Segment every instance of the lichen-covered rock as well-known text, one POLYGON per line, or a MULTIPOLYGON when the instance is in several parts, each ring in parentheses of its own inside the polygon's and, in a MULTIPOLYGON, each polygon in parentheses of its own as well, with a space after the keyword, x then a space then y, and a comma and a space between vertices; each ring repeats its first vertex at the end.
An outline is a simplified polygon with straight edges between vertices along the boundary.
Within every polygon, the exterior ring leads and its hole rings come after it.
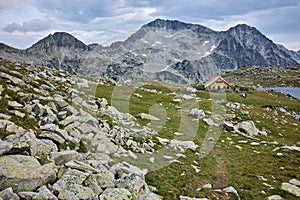
POLYGON ((70 199, 93 199, 95 196, 92 189, 84 186, 83 185, 84 180, 89 176, 89 174, 76 170, 72 169, 68 169, 68 170, 53 186, 53 191, 57 193, 58 193, 58 198, 67 200, 70 199))
POLYGON ((66 163, 65 164, 66 167, 79 170, 88 172, 97 173, 98 171, 98 170, 88 164, 86 164, 86 163, 75 160, 72 160, 66 163))
POLYGON ((147 194, 151 193, 151 192, 148 186, 144 180, 140 177, 134 174, 125 175, 125 173, 118 181, 117 186, 120 188, 124 188, 128 190, 132 195, 134 199, 140 199, 141 196, 147 196, 147 194))
POLYGON ((23 135, 26 131, 25 129, 8 120, 0 120, 0 130, 2 130, 6 132, 6 134, 4 135, 0 135, 1 138, 5 137, 7 135, 13 134, 13 133, 19 136, 23 135))
POLYGON ((193 197, 193 198, 186 196, 180 196, 179 199, 182 200, 209 200, 206 198, 197 198, 193 197))
POLYGON ((23 108, 24 106, 21 104, 15 101, 9 101, 8 104, 9 108, 16 110, 19 110, 23 108))
POLYGON ((197 108, 193 108, 190 112, 189 115, 195 118, 200 119, 204 118, 205 116, 205 112, 204 111, 197 108))
POLYGON ((8 152, 12 149, 13 145, 12 143, 0 140, 0 156, 8 152))
POLYGON ((264 131, 259 131, 256 127, 254 122, 252 121, 245 121, 241 122, 236 125, 236 130, 237 128, 236 132, 240 132, 241 129, 244 133, 245 132, 250 135, 265 135, 266 137, 267 133, 264 131))
POLYGON ((91 176, 88 176, 84 182, 84 186, 91 188, 94 193, 94 194, 99 195, 103 192, 102 188, 98 185, 98 182, 95 176, 93 175, 89 175, 91 176))
POLYGON ((18 195, 14 193, 13 189, 10 187, 8 188, 7 188, 0 192, 0 199, 7 200, 19 200, 19 199, 18 195))
POLYGON ((124 161, 121 163, 117 163, 112 166, 111 165, 110 171, 114 173, 116 175, 121 172, 128 174, 135 174, 143 178, 144 178, 148 171, 147 169, 141 169, 128 163, 124 161))
POLYGON ((182 141, 180 140, 172 139, 169 144, 170 147, 175 149, 176 150, 181 150, 179 151, 183 152, 188 149, 190 149, 194 151, 198 148, 198 144, 197 146, 193 141, 182 141))
POLYGON ((107 188, 113 188, 115 185, 115 178, 113 173, 107 170, 103 170, 103 169, 97 174, 93 174, 92 176, 96 179, 99 186, 104 189, 107 188))
POLYGON ((51 163, 41 166, 39 162, 34 158, 29 156, 17 155, 9 155, 0 157, 0 191, 11 186, 15 192, 28 191, 32 191, 41 186, 53 182, 56 178, 56 173, 54 169, 54 165, 55 164, 51 163))
POLYGON ((20 199, 30 200, 35 198, 33 197, 35 197, 39 194, 35 192, 18 192, 18 196, 22 198, 20 199))
POLYGON ((110 159, 109 155, 102 153, 93 153, 89 155, 88 154, 87 160, 88 158, 87 162, 91 163, 91 165, 95 167, 93 164, 94 163, 98 165, 103 165, 107 164, 111 161, 111 157, 110 159), (97 161, 98 162, 93 162, 93 161, 97 161))
POLYGON ((39 188, 38 191, 37 199, 50 200, 57 200, 57 197, 53 194, 52 193, 46 186, 43 186, 39 188))
POLYGON ((132 195, 131 194, 127 189, 123 188, 107 188, 99 197, 100 200, 130 200, 132 199, 132 195))
POLYGON ((0 96, 4 90, 3 86, 0 84, 0 96))
POLYGON ((274 195, 270 196, 266 199, 269 200, 283 200, 283 198, 281 196, 277 195, 274 195))
POLYGON ((39 138, 43 138, 52 140, 54 142, 59 144, 63 144, 65 141, 65 139, 64 139, 60 136, 59 135, 49 131, 43 131, 42 133, 38 135, 39 138))
POLYGON ((65 190, 61 190, 58 196, 58 199, 63 200, 68 200, 72 199, 73 200, 86 200, 95 199, 96 197, 97 196, 93 193, 92 189, 78 184, 69 184, 65 190))
POLYGON ((79 157, 79 153, 77 151, 73 150, 65 150, 67 151, 56 152, 52 153, 51 156, 51 160, 53 160, 54 161, 56 165, 62 165, 68 162, 69 161, 70 161, 79 157))
POLYGON ((298 197, 300 197, 300 188, 296 186, 289 183, 282 183, 281 188, 281 189, 286 191, 298 197))
POLYGON ((30 148, 31 156, 33 156, 37 158, 41 163, 42 164, 44 164, 50 161, 50 154, 53 152, 57 152, 58 150, 57 146, 50 140, 44 139, 38 140, 40 139, 38 139, 30 141, 30 148))

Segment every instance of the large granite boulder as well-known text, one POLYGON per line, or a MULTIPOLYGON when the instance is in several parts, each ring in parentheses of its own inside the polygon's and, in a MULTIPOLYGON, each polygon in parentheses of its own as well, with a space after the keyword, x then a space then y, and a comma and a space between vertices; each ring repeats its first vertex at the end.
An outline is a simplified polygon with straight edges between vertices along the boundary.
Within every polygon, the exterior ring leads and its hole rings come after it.
POLYGON ((56 177, 56 173, 54 169, 55 165, 51 163, 41 166, 37 159, 29 156, 19 155, 9 155, 5 156, 1 156, 0 159, 0 191, 11 186, 15 192, 26 191, 32 191, 41 186, 55 181, 56 177))

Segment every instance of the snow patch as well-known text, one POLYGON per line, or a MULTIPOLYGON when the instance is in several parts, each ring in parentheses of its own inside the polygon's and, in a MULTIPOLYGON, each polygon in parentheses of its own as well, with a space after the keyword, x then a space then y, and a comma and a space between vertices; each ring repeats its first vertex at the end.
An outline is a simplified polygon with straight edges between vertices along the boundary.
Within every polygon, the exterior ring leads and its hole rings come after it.
POLYGON ((206 44, 210 42, 211 41, 204 41, 203 44, 206 44))
POLYGON ((166 67, 160 70, 161 71, 167 71, 168 67, 169 68, 168 64, 166 67))
POLYGON ((216 47, 217 46, 213 45, 212 46, 210 50, 210 52, 214 50, 216 47))
POLYGON ((143 39, 141 39, 141 42, 148 44, 149 42, 143 39))
POLYGON ((170 38, 174 36, 174 34, 169 35, 165 36, 165 38, 170 38))

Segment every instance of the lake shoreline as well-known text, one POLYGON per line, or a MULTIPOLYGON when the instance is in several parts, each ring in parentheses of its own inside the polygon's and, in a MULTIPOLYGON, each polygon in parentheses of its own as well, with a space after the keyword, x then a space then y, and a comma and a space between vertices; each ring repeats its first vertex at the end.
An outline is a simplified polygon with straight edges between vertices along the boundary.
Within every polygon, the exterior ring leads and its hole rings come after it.
POLYGON ((300 100, 300 87, 282 87, 275 86, 271 87, 264 87, 264 90, 272 90, 278 92, 284 93, 285 94, 290 95, 299 100, 300 100))

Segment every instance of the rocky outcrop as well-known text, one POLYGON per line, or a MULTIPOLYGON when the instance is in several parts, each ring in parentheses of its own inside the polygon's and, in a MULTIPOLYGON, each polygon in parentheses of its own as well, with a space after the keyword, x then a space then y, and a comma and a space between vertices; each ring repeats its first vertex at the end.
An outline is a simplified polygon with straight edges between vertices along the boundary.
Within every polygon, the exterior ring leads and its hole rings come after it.
MULTIPOLYGON (((60 199, 105 199, 109 198, 118 199, 161 199, 163 198, 153 193, 145 181, 147 171, 118 160, 121 157, 135 156, 131 149, 140 152, 154 151, 153 146, 146 143, 138 144, 131 136, 145 134, 154 135, 155 131, 145 127, 138 126, 133 116, 119 112, 116 108, 108 105, 106 99, 97 99, 94 94, 88 95, 80 90, 89 88, 89 84, 95 84, 106 82, 106 79, 95 80, 79 79, 75 76, 69 75, 62 71, 48 70, 39 67, 22 65, 1 60, 1 72, 0 145, 0 199, 49 199, 53 200, 60 199), (116 126, 112 127, 106 120, 96 117, 104 115, 124 126, 116 126), (130 151, 124 149, 123 147, 131 147, 130 151), (10 69, 17 68, 18 72, 10 69), (125 128, 130 124, 132 128, 125 128)), ((62 46, 68 45, 62 42, 62 46)))
POLYGON ((51 163, 41 166, 37 159, 30 156, 16 155, 9 155, 5 156, 0 156, 0 167, 1 165, 0 174, 1 179, 0 182, 0 191, 10 187, 16 192, 27 191, 32 191, 36 189, 41 186, 45 185, 49 183, 53 183, 56 179, 55 164, 51 163))

